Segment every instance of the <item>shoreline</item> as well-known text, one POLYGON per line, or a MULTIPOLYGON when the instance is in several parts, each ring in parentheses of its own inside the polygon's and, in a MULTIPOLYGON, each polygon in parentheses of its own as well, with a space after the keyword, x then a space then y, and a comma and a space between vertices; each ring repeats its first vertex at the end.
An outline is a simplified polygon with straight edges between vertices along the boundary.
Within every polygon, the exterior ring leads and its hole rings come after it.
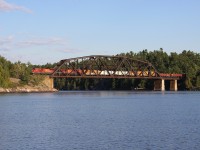
POLYGON ((30 88, 22 87, 19 87, 15 88, 0 88, 0 93, 41 93, 54 92, 58 92, 58 90, 53 88, 44 88, 34 87, 30 88))

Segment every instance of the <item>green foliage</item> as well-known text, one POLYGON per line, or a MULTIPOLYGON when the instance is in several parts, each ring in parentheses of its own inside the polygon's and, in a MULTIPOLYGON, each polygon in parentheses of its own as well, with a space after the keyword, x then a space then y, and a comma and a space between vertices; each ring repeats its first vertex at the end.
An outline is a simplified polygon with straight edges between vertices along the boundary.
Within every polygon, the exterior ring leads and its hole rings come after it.
POLYGON ((5 58, 0 56, 0 87, 6 88, 11 87, 16 87, 16 86, 29 84, 29 83, 34 85, 39 84, 39 82, 43 79, 40 77, 36 77, 31 75, 31 71, 33 66, 29 63, 25 64, 26 63, 22 63, 19 61, 14 63, 10 63, 12 62, 6 60, 5 58), (20 83, 14 83, 10 82, 10 78, 13 78, 20 79, 20 83))
POLYGON ((10 74, 9 73, 10 62, 5 59, 5 58, 0 56, 0 87, 5 87, 5 88, 9 86, 10 82, 9 81, 10 74))
MULTIPOLYGON (((178 83, 179 89, 183 90, 187 89, 189 90, 193 89, 200 88, 200 54, 189 51, 184 50, 182 53, 178 54, 175 52, 173 52, 169 54, 165 52, 161 47, 159 50, 149 51, 146 49, 137 53, 135 53, 132 51, 125 53, 118 54, 118 56, 124 56, 129 57, 133 59, 148 61, 153 64, 156 69, 160 72, 165 73, 175 73, 186 74, 186 80, 180 80, 178 83)), ((57 83, 55 84, 58 89, 69 90, 121 90, 144 89, 153 90, 153 84, 154 84, 153 80, 130 79, 78 79, 80 80, 74 79, 69 79, 65 80, 65 79, 60 80, 59 78, 59 82, 55 81, 57 83)), ((166 84, 167 87, 170 84, 166 84)))
POLYGON ((42 75, 30 75, 29 78, 28 83, 31 83, 29 84, 36 86, 34 85, 39 85, 44 79, 45 77, 42 75))
POLYGON ((31 68, 32 68, 30 63, 27 64, 23 63, 22 63, 19 61, 17 62, 13 64, 12 64, 10 72, 11 76, 11 77, 20 79, 22 84, 28 84, 28 83, 31 79, 31 68))
MULTIPOLYGON (((200 54, 185 50, 181 52, 183 53, 177 54, 175 51, 169 54, 165 53, 161 47, 159 50, 149 51, 146 49, 136 53, 132 51, 125 53, 119 54, 117 55, 129 57, 133 59, 148 61, 153 64, 156 69, 160 72, 165 73, 177 73, 186 74, 186 80, 182 80, 178 82, 179 88, 180 89, 184 90, 184 88, 189 90, 194 89, 200 89, 200 54)), ((152 90, 153 84, 153 80, 129 79, 72 79, 62 79, 56 79, 54 84, 57 89, 68 90, 126 90, 137 89, 139 88, 152 90)), ((48 63, 44 65, 31 65, 30 63, 26 64, 19 61, 15 63, 10 63, 12 62, 6 60, 5 58, 0 56, 0 87, 4 87, 15 86, 9 82, 9 77, 21 79, 21 84, 28 84, 37 85, 43 80, 43 76, 37 76, 31 75, 31 69, 35 67, 48 68, 52 68, 57 64, 52 64, 48 63)), ((105 64, 107 60, 103 60, 105 64)))
MULTIPOLYGON (((124 54, 124 53, 118 55, 121 55, 136 59, 148 61, 153 64, 156 69, 160 72, 165 73, 177 73, 186 74, 186 80, 181 80, 179 83, 179 89, 183 89, 183 87, 190 90, 191 89, 195 89, 200 87, 200 55, 199 53, 195 53, 189 50, 189 51, 184 50, 182 53, 178 54, 175 52, 169 54, 165 53, 161 47, 159 50, 156 50, 148 52, 146 49, 137 53, 133 53, 131 50, 129 53, 124 54)), ((153 85, 154 84, 147 80, 136 80, 133 84, 134 87, 139 87, 148 89, 153 86, 153 85), (145 82, 146 83, 141 83, 141 82, 145 82)))

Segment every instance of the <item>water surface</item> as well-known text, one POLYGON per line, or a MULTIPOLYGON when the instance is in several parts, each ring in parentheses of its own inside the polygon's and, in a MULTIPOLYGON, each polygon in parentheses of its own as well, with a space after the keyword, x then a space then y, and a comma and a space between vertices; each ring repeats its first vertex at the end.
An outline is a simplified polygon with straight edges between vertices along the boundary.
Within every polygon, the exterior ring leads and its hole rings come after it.
POLYGON ((182 149, 199 149, 200 145, 200 92, 160 92, 106 91, 72 91, 68 92, 48 93, 20 94, 0 94, 0 150, 25 150, 30 149, 53 150, 57 149, 62 150, 82 149, 83 150, 117 150, 164 149, 169 150, 182 149))

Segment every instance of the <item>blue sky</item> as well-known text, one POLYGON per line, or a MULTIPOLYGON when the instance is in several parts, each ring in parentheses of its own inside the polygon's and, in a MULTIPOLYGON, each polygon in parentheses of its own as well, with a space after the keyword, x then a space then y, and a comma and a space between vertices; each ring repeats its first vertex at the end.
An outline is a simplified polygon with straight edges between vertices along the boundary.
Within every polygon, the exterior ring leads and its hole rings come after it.
POLYGON ((169 53, 172 52, 182 52, 182 50, 191 50, 200 53, 200 0, 56 0, 0 0, 0 55, 14 62, 19 60, 22 62, 30 62, 34 64, 44 64, 48 62, 57 62, 61 59, 91 55, 112 55, 131 51, 136 52, 146 49, 150 51, 162 48, 169 53))

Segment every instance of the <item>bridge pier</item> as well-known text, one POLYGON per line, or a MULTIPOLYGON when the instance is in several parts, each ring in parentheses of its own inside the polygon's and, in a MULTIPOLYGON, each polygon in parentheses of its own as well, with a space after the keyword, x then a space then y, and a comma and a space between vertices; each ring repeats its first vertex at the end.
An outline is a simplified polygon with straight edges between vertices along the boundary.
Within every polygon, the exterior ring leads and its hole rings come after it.
POLYGON ((177 91, 178 89, 177 84, 177 80, 171 80, 170 83, 170 91, 177 91))
POLYGON ((48 87, 52 89, 54 88, 54 79, 48 76, 45 76, 43 83, 48 87))
POLYGON ((155 80, 154 83, 154 91, 165 91, 165 80, 163 79, 159 80, 155 80))
MULTIPOLYGON (((155 80, 154 83, 154 91, 165 91, 165 80, 163 79, 159 80, 155 80)), ((178 80, 170 80, 170 91, 177 91, 178 90, 177 81, 178 80)))

